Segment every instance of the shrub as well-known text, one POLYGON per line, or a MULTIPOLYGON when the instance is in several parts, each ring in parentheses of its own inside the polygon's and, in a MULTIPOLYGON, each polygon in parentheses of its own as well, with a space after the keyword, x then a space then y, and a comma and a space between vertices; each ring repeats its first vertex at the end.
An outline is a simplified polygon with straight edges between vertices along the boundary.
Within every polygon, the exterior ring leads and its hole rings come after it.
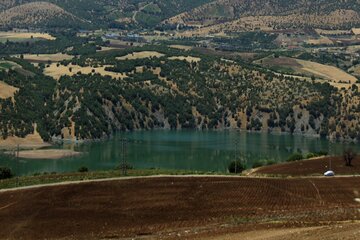
POLYGON ((351 149, 348 149, 344 151, 343 155, 344 161, 346 166, 352 166, 352 162, 354 158, 355 158, 357 154, 351 149))
POLYGON ((254 168, 258 168, 264 166, 266 162, 264 161, 258 161, 254 162, 252 167, 254 168))
POLYGON ((307 154, 305 158, 308 159, 318 157, 324 156, 328 155, 328 153, 324 151, 320 151, 316 152, 311 152, 307 154))
POLYGON ((319 156, 327 156, 328 154, 328 152, 326 151, 320 151, 316 152, 318 155, 319 156))
POLYGON ((11 169, 6 167, 0 167, 0 179, 7 179, 13 177, 13 175, 11 169))
POLYGON ((90 171, 89 170, 87 167, 83 166, 84 167, 80 167, 78 170, 78 172, 82 173, 90 171))
POLYGON ((308 159, 317 157, 319 156, 315 153, 311 152, 307 154, 305 158, 308 159))
POLYGON ((269 160, 267 161, 266 162, 267 167, 268 166, 276 164, 277 162, 273 160, 269 160))
POLYGON ((291 155, 287 160, 287 162, 298 161, 304 159, 303 155, 300 153, 295 153, 291 155))
POLYGON ((265 160, 261 161, 257 161, 253 163, 253 168, 256 168, 264 166, 268 166, 276 164, 277 162, 273 160, 265 160))
POLYGON ((231 173, 241 173, 244 169, 245 171, 245 166, 240 162, 242 161, 237 160, 236 161, 232 161, 229 165, 228 167, 228 171, 231 173))
MULTIPOLYGON (((131 164, 127 163, 125 163, 125 169, 130 170, 134 169, 134 168, 131 164)), ((121 164, 114 169, 116 170, 120 170, 124 169, 124 164, 121 164)))

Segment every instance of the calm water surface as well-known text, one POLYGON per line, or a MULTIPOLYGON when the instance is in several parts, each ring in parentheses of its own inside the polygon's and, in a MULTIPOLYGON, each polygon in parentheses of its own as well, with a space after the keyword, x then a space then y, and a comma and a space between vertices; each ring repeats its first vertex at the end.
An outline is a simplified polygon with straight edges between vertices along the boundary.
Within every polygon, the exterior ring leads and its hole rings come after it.
POLYGON ((122 153, 121 142, 122 137, 128 139, 127 150, 127 162, 136 169, 147 169, 152 168, 209 171, 225 172, 229 163, 237 156, 250 167, 256 161, 273 161, 280 162, 285 160, 293 153, 299 151, 304 152, 326 151, 332 154, 341 154, 344 149, 349 147, 360 152, 360 146, 354 144, 350 145, 339 143, 334 143, 321 139, 287 135, 277 135, 262 133, 250 133, 234 131, 141 131, 128 133, 118 133, 112 140, 82 144, 67 144, 55 146, 53 148, 71 149, 85 153, 78 157, 66 158, 58 160, 48 160, 44 159, 34 160, 21 159, 17 161, 9 156, 0 155, 0 166, 9 166, 18 174, 23 175, 45 172, 73 172, 82 166, 86 166, 91 170, 106 170, 113 169, 120 165, 122 153))

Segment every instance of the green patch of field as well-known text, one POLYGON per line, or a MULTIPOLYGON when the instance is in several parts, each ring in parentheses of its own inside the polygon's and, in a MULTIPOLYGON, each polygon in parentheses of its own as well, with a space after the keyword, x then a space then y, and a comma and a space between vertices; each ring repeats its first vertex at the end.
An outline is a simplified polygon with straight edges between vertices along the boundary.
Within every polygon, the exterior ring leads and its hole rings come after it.
POLYGON ((136 16, 136 21, 140 24, 146 27, 152 27, 156 25, 162 20, 161 16, 154 15, 152 14, 148 14, 144 12, 139 12, 136 16))
POLYGON ((15 67, 22 67, 17 64, 13 62, 9 61, 0 61, 0 70, 8 70, 15 67))
POLYGON ((296 73, 291 67, 281 66, 274 66, 270 67, 270 69, 276 72, 283 73, 287 73, 292 74, 296 73))
POLYGON ((13 65, 8 62, 0 62, 0 69, 10 69, 13 65))
POLYGON ((149 4, 145 7, 144 7, 143 11, 146 12, 154 14, 161 13, 161 10, 157 4, 151 3, 149 4))

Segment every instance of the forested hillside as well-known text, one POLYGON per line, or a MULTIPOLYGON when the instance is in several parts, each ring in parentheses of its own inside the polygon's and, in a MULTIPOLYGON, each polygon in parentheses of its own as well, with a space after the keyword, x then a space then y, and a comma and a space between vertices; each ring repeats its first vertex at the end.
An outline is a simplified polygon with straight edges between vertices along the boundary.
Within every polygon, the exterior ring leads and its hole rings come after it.
POLYGON ((342 92, 326 83, 316 83, 291 77, 275 74, 270 71, 247 64, 240 60, 228 61, 190 51, 191 57, 184 58, 185 51, 156 46, 144 48, 85 54, 79 58, 49 65, 43 64, 37 69, 23 61, 17 60, 24 70, 3 70, 0 77, 6 84, 20 89, 12 98, 0 99, 1 112, 0 129, 3 138, 10 136, 24 136, 32 132, 34 124, 38 125, 38 130, 44 139, 48 140, 52 137, 65 138, 72 135, 78 139, 97 139, 109 136, 115 131, 120 130, 151 129, 155 128, 168 129, 240 129, 247 130, 284 132, 335 137, 339 139, 347 138, 358 139, 360 135, 359 123, 360 115, 347 109, 358 109, 356 102, 360 95, 356 86, 349 92, 342 92), (132 52, 157 51, 158 57, 121 60, 126 56, 134 56, 132 52), (50 68, 64 72, 58 81, 46 76, 42 72, 52 75, 50 68), (81 73, 88 67, 94 69, 89 73, 81 73), (105 72, 97 72, 100 67, 105 65, 105 72), (341 97, 346 93, 348 97, 341 97))

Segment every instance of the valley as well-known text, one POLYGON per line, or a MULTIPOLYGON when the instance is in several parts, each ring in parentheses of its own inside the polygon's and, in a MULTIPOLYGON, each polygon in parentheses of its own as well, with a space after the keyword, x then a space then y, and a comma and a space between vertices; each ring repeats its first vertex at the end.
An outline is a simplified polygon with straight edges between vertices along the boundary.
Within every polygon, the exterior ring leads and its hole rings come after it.
POLYGON ((357 239, 359 235, 360 203, 359 175, 360 107, 360 0, 354 0, 57 0, 1 0, 0 5, 0 197, 1 239, 258 239, 275 240, 314 239, 357 239))
POLYGON ((27 0, 23 1, 5 1, 0 8, 4 19, 0 26, 3 30, 0 35, 0 54, 2 59, 0 80, 2 85, 0 133, 3 142, 9 137, 23 138, 34 133, 34 124, 43 142, 64 141, 82 141, 106 139, 118 131, 161 129, 223 130, 232 129, 273 133, 286 133, 327 138, 332 140, 356 142, 360 139, 359 88, 360 43, 358 10, 359 6, 357 1, 336 2, 311 2, 304 0, 287 4, 278 0, 270 4, 263 0, 259 0, 257 4, 247 0, 210 2, 205 0, 190 2, 161 1, 157 2, 124 0, 118 3, 108 0, 91 1, 88 8, 83 8, 75 1, 62 2, 55 0, 40 2, 27 0), (38 5, 37 12, 27 5, 38 5), (22 16, 12 14, 16 8, 23 10, 16 12, 22 16), (40 105, 42 110, 35 111, 40 105))

